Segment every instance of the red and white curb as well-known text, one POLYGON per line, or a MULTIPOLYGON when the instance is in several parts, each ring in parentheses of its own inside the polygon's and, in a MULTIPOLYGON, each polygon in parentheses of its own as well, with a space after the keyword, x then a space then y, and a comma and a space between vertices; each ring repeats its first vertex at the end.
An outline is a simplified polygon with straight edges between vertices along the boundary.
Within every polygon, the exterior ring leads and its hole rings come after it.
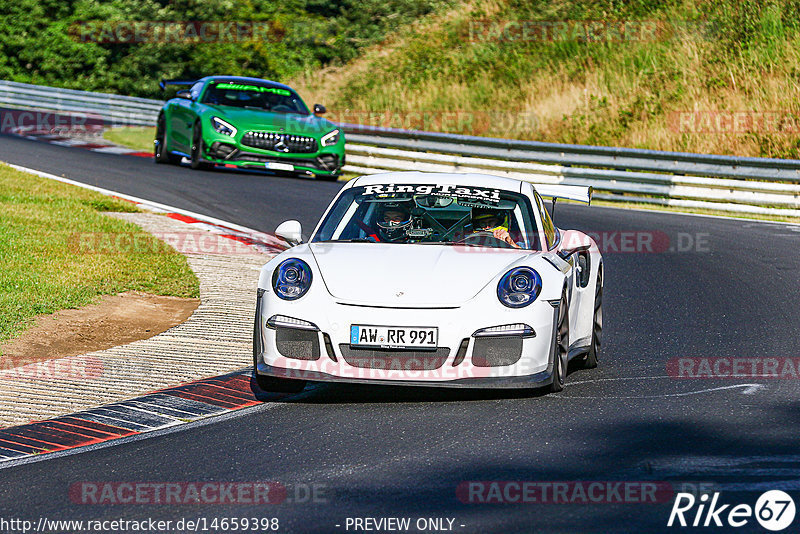
POLYGON ((74 113, 68 112, 0 107, 0 132, 57 145, 80 148, 98 152, 145 157, 152 157, 152 153, 147 151, 141 151, 119 146, 102 138, 102 132, 106 129, 107 121, 101 116, 90 113, 74 113))
POLYGON ((251 378, 251 371, 235 373, 201 380, 156 391, 140 397, 54 418, 0 430, 0 463, 107 442, 197 421, 202 419, 285 398, 290 395, 283 393, 270 393, 261 391, 251 378))
POLYGON ((56 145, 84 149, 104 153, 153 158, 153 152, 136 150, 120 146, 104 139, 100 135, 103 129, 102 125, 89 124, 78 134, 67 132, 61 135, 56 128, 40 129, 33 127, 13 127, 4 129, 2 133, 8 133, 29 139, 56 145))
POLYGON ((27 138, 38 140, 57 145, 84 149, 97 152, 123 155, 153 158, 152 152, 148 152, 131 149, 114 144, 101 139, 89 141, 82 138, 70 137, 66 137, 55 134, 39 135, 27 135, 16 133, 27 138))

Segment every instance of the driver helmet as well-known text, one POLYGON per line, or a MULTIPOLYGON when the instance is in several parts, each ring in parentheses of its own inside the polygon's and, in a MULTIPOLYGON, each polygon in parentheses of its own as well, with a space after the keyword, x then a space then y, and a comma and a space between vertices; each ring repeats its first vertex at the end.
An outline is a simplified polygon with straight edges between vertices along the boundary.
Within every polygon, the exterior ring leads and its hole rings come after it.
POLYGON ((481 207, 472 208, 471 215, 471 223, 474 231, 489 231, 501 226, 507 230, 509 225, 508 218, 508 214, 503 210, 481 207))
POLYGON ((406 234, 412 223, 410 201, 394 201, 381 203, 378 208, 376 222, 380 238, 385 241, 395 242, 406 238, 406 234))

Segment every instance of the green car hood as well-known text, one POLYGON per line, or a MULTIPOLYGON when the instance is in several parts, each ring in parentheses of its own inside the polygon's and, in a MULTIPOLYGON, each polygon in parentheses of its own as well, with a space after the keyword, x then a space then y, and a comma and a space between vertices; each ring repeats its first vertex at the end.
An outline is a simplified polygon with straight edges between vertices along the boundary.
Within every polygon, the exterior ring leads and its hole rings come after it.
POLYGON ((311 114, 306 116, 288 113, 277 113, 225 106, 207 105, 208 110, 206 114, 210 120, 210 116, 216 116, 230 123, 240 131, 259 130, 282 132, 292 134, 319 137, 331 131, 337 127, 326 119, 311 114))

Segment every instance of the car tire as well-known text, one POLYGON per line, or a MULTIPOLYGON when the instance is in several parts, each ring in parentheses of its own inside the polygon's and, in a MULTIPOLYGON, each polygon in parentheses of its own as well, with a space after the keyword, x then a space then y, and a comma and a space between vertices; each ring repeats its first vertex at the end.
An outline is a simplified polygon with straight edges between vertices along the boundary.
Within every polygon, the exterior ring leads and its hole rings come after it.
POLYGON ((603 272, 603 271, 601 265, 597 276, 594 305, 593 321, 592 338, 589 352, 587 354, 584 361, 584 368, 590 369, 598 367, 598 354, 601 348, 602 330, 602 322, 603 318, 602 313, 603 272))
POLYGON ((550 387, 550 392, 558 392, 563 390, 565 384, 567 373, 569 353, 569 318, 568 303, 565 289, 562 294, 558 315, 556 329, 556 337, 554 345, 553 364, 553 372, 552 383, 550 387))
POLYGON ((203 145, 202 126, 199 121, 195 123, 192 132, 192 139, 190 165, 193 170, 207 170, 213 168, 213 164, 201 161, 201 157, 203 145))
POLYGON ((338 181, 339 175, 319 175, 318 174, 317 179, 321 181, 334 182, 338 181))
POLYGON ((156 128, 156 135, 154 141, 154 161, 158 164, 179 164, 181 157, 170 154, 167 150, 166 122, 163 115, 159 115, 156 128))

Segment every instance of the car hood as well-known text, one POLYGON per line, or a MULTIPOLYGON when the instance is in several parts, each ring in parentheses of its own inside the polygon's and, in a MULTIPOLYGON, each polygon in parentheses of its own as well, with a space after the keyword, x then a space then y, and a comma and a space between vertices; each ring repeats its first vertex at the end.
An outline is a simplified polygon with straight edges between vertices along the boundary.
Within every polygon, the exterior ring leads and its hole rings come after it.
POLYGON ((425 307, 445 307, 458 306, 472 298, 497 276, 502 274, 514 263, 532 252, 503 249, 492 250, 453 246, 364 243, 316 243, 309 246, 327 288, 334 298, 346 303, 382 306, 425 307))
POLYGON ((298 135, 313 136, 317 137, 333 130, 336 126, 326 119, 312 115, 307 116, 294 114, 278 113, 226 106, 208 105, 210 115, 217 116, 231 123, 239 130, 261 130, 281 132, 298 135))

